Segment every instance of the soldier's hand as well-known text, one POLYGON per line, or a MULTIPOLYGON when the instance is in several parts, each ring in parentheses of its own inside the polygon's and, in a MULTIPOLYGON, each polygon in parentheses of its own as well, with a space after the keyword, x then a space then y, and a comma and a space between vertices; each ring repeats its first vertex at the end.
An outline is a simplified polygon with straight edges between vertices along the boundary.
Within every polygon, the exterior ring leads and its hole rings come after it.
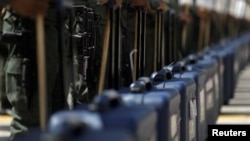
POLYGON ((106 4, 109 0, 99 0, 100 5, 102 5, 106 4))
POLYGON ((144 11, 148 11, 150 8, 150 4, 149 0, 131 0, 130 2, 131 6, 136 7, 143 7, 144 11))
POLYGON ((189 24, 191 21, 191 16, 190 15, 186 13, 180 12, 180 21, 186 24, 189 24))
POLYGON ((18 14, 22 16, 27 17, 34 19, 35 19, 38 14, 46 15, 47 10, 49 6, 49 0, 12 0, 10 4, 10 5, 17 13, 18 14))
POLYGON ((167 8, 167 5, 164 1, 160 0, 159 3, 160 4, 158 8, 156 9, 161 11, 163 12, 166 12, 167 8))
MULTIPOLYGON (((122 1, 123 0, 115 0, 115 6, 114 7, 116 8, 121 7, 122 1)), ((99 0, 99 4, 102 5, 103 5, 109 2, 109 0, 99 0)))
POLYGON ((115 0, 115 8, 120 8, 122 4, 122 0, 115 0))
POLYGON ((207 12, 208 11, 204 8, 200 7, 198 9, 198 15, 200 19, 206 19, 208 15, 207 12))

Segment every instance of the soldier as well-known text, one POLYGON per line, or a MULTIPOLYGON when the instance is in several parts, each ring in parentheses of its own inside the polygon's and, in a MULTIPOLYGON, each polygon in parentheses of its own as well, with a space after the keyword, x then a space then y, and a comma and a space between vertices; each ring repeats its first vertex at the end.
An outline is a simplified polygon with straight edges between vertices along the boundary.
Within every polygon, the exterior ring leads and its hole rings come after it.
POLYGON ((134 49, 135 43, 135 31, 136 11, 137 11, 136 7, 142 7, 142 12, 143 10, 145 11, 149 9, 149 5, 148 0, 125 0, 123 1, 122 10, 122 19, 121 17, 122 23, 121 22, 122 30, 122 36, 123 34, 122 43, 122 85, 126 87, 127 86, 128 86, 132 83, 133 79, 131 69, 131 65, 133 65, 134 64, 130 64, 130 60, 129 56, 130 52, 134 49))
POLYGON ((178 17, 179 28, 177 28, 178 36, 177 40, 181 40, 178 43, 178 50, 179 48, 182 53, 181 56, 184 57, 188 55, 188 54, 193 52, 194 51, 195 51, 191 44, 193 43, 191 42, 190 41, 190 37, 188 36, 192 36, 189 34, 192 34, 190 30, 192 19, 190 10, 191 6, 192 8, 193 2, 192 0, 180 0, 179 3, 180 1, 179 5, 180 9, 178 17))
POLYGON ((206 1, 204 0, 193 0, 193 4, 190 7, 190 12, 192 19, 189 25, 190 25, 188 29, 188 35, 186 41, 187 39, 188 45, 188 50, 189 50, 187 54, 192 53, 194 53, 201 50, 204 46, 204 42, 205 36, 204 38, 205 32, 205 19, 207 18, 206 3, 205 5, 206 1))
MULTIPOLYGON (((159 11, 163 16, 165 19, 166 12, 168 8, 167 2, 166 2, 163 0, 150 0, 150 8, 147 12, 146 17, 146 47, 145 51, 146 57, 145 71, 145 76, 149 76, 155 71, 157 71, 157 68, 155 68, 154 63, 156 63, 154 59, 156 57, 154 53, 155 46, 156 40, 157 39, 153 38, 155 35, 155 28, 156 22, 155 18, 157 15, 157 11, 159 11)), ((167 25, 165 25, 165 28, 167 28, 167 25)), ((165 35, 164 29, 161 30, 164 32, 165 35)), ((166 34, 165 36, 167 38, 166 34)), ((163 41, 165 39, 164 37, 163 41)), ((167 43, 166 40, 165 42, 167 43)))
POLYGON ((242 31, 249 31, 249 27, 250 15, 250 2, 246 2, 246 7, 244 13, 245 11, 244 17, 244 21, 243 25, 245 26, 242 27, 242 31))
POLYGON ((222 24, 225 19, 225 16, 223 15, 227 0, 222 0, 218 2, 219 1, 213 0, 214 5, 210 15, 211 15, 211 36, 210 34, 211 43, 214 44, 218 43, 222 38, 223 36, 223 24, 222 24))
POLYGON ((246 2, 242 0, 231 0, 230 7, 231 7, 230 12, 230 13, 232 17, 231 31, 233 36, 238 36, 240 33, 240 26, 241 28, 240 22, 244 16, 244 10, 246 7, 246 2))
MULTIPOLYGON (((121 15, 122 37, 122 73, 121 71, 122 77, 121 75, 122 79, 121 85, 124 86, 129 86, 132 81, 132 77, 130 65, 129 54, 133 49, 134 45, 135 18, 136 6, 141 6, 145 9, 147 9, 148 5, 147 0, 123 0, 122 3, 121 15)), ((99 29, 98 42, 97 47, 98 45, 98 52, 97 56, 101 57, 102 55, 102 43, 103 45, 105 27, 107 18, 106 19, 108 7, 107 2, 108 4, 108 0, 100 0, 97 4, 95 0, 89 0, 89 6, 91 6, 96 12, 101 14, 101 19, 99 22, 99 29)), ((116 6, 118 6, 121 1, 122 0, 116 0, 116 6)), ((99 64, 101 63, 101 59, 100 57, 98 62, 99 64)), ((107 87, 109 86, 104 86, 107 87)))
MULTIPOLYGON (((123 44, 122 45, 122 76, 123 80, 122 82, 122 86, 127 86, 132 82, 131 78, 130 67, 129 55, 130 51, 132 51, 134 45, 133 43, 134 37, 134 33, 135 19, 134 21, 135 13, 135 6, 142 6, 145 10, 147 5, 145 5, 147 0, 121 0, 115 0, 115 7, 117 7, 121 5, 121 1, 122 1, 122 10, 121 8, 122 14, 121 18, 122 20, 122 35, 123 33, 122 40, 123 44)), ((96 13, 100 14, 102 20, 98 21, 97 33, 96 56, 95 61, 96 59, 96 66, 97 66, 95 71, 98 72, 100 71, 102 52, 104 37, 105 28, 107 20, 107 16, 108 4, 109 0, 75 0, 75 5, 82 5, 82 4, 88 7, 90 7, 94 9, 96 13)), ((97 93, 97 85, 98 83, 90 85, 85 89, 84 89, 86 82, 82 81, 77 81, 77 85, 81 87, 80 92, 80 102, 90 102, 97 93), (88 95, 88 97, 85 96, 88 95)), ((106 88, 110 86, 105 86, 106 88)), ((104 77, 107 77, 107 73, 106 76, 104 77)))
MULTIPOLYGON (((12 120, 10 129, 11 131, 11 140, 15 139, 19 135, 39 126, 38 93, 37 87, 36 72, 36 59, 34 54, 36 54, 35 49, 34 43, 29 49, 31 49, 29 53, 26 53, 29 43, 25 43, 24 45, 18 46, 11 48, 11 52, 6 63, 5 69, 6 75, 6 94, 8 99, 13 107, 12 110, 12 114, 13 120, 12 120), (21 82, 23 74, 28 72, 22 72, 23 68, 24 67, 30 68, 28 76, 31 81, 27 81, 27 87, 24 87, 21 82), (29 67, 24 65, 24 58, 28 58, 31 62, 29 67)), ((9 2, 11 8, 10 13, 17 15, 18 19, 24 19, 28 18, 29 23, 33 26, 27 26, 31 31, 32 37, 34 37, 34 20, 39 13, 45 16, 45 32, 46 62, 47 84, 48 106, 48 116, 59 110, 67 108, 66 99, 66 93, 62 93, 68 91, 66 86, 64 91, 61 85, 62 79, 60 74, 61 74, 62 67, 60 63, 60 53, 58 50, 58 44, 57 27, 58 27, 56 15, 56 10, 51 7, 55 5, 54 1, 44 0, 40 1, 34 0, 13 0, 11 1, 0 1, 4 4, 9 2)), ((32 43, 35 42, 35 38, 29 39, 32 43)), ((66 61, 65 65, 69 64, 66 61)), ((4 16, 8 19, 7 15, 4 16)))
MULTIPOLYGON (((84 5, 93 9, 94 9, 95 12, 100 15, 101 19, 98 22, 97 28, 96 31, 96 40, 95 59, 94 57, 95 63, 94 61, 95 67, 95 72, 100 72, 100 68, 102 59, 102 54, 105 28, 107 20, 106 15, 107 17, 108 4, 109 0, 75 0, 74 3, 76 5, 84 5)), ((94 82, 89 85, 85 84, 87 83, 81 78, 80 79, 77 83, 77 87, 79 88, 79 102, 83 103, 87 103, 92 101, 93 98, 97 95, 98 91, 98 80, 94 80, 92 81, 94 82)), ((119 4, 120 6, 121 1, 122 0, 115 0, 115 5, 117 8, 119 4)), ((100 74, 99 73, 95 73, 96 76, 94 77, 98 79, 100 74)))

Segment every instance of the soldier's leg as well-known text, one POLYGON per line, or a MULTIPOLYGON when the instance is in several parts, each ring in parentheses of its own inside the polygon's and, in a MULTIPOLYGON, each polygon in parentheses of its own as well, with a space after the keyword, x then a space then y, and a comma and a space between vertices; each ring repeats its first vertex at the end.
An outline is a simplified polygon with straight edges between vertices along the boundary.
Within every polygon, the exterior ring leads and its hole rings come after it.
POLYGON ((8 51, 6 47, 1 45, 0 46, 0 114, 3 113, 3 115, 6 111, 5 110, 9 108, 10 108, 8 100, 6 99, 5 84, 5 78, 4 67, 6 62, 8 51))
POLYGON ((38 114, 38 101, 37 94, 33 93, 33 95, 32 96, 28 96, 24 91, 25 91, 21 84, 22 74, 22 64, 23 58, 15 57, 17 56, 12 56, 7 63, 6 72, 6 87, 8 100, 9 100, 13 107, 12 110, 12 116, 13 120, 12 120, 10 129, 11 131, 11 135, 12 139, 21 134, 28 131, 28 130, 33 128, 37 128, 38 124, 39 115, 38 114))
MULTIPOLYGON (((5 82, 5 76, 4 67, 7 59, 8 53, 8 49, 6 45, 2 44, 0 44, 0 115, 1 113, 5 114, 6 112, 6 110, 11 108, 11 106, 9 102, 6 97, 5 82)), ((3 19, 0 19, 0 31, 5 31, 10 29, 6 29, 6 26, 4 30, 3 28, 3 19)), ((2 9, 1 7, 3 6, 1 6, 0 9, 2 9)), ((3 16, 4 16, 4 15, 0 15, 3 16)), ((4 12, 2 13, 4 14, 4 12)))
MULTIPOLYGON (((102 59, 103 47, 105 31, 106 23, 107 17, 106 19, 108 9, 107 5, 89 5, 90 7, 94 9, 96 13, 100 14, 101 18, 96 28, 97 28, 96 43, 95 58, 95 68, 97 73, 96 74, 97 81, 87 85, 88 87, 88 94, 89 94, 88 98, 89 100, 87 101, 92 101, 92 100, 98 93, 98 89, 99 79, 101 74, 100 73, 100 69, 102 59)), ((103 87, 108 87, 107 84, 108 83, 103 84, 106 85, 103 87)), ((105 73, 107 74, 109 73, 105 73)), ((107 75, 106 76, 107 79, 107 75)))
POLYGON ((134 49, 135 35, 135 9, 128 6, 127 6, 122 9, 122 62, 121 67, 122 65, 122 70, 121 74, 122 82, 123 87, 128 87, 132 82, 132 78, 131 65, 133 65, 134 64, 130 64, 130 54, 133 49, 134 49))
MULTIPOLYGON (((62 25, 58 25, 57 21, 56 20, 56 16, 57 16, 55 11, 50 9, 50 10, 46 19, 45 20, 45 26, 46 54, 47 83, 48 103, 48 116, 49 116, 56 112, 60 110, 68 109, 70 107, 67 103, 67 98, 69 90, 70 82, 69 74, 70 69, 69 66, 71 62, 70 63, 69 57, 71 57, 69 54, 69 44, 66 44, 65 40, 63 41, 59 40, 58 32, 58 26, 64 26, 62 25), (64 44, 63 47, 59 46, 58 42, 62 42, 64 44)), ((64 34, 66 40, 68 33, 67 35, 64 28, 62 32, 62 34, 64 34)))
MULTIPOLYGON (((14 54, 10 56, 7 62, 6 67, 6 88, 7 96, 9 100, 13 107, 12 111, 12 116, 13 118, 10 129, 11 129, 11 138, 13 139, 17 136, 30 130, 33 128, 39 128, 39 111, 38 104, 39 104, 36 81, 37 83, 37 77, 34 73, 36 73, 36 63, 35 58, 30 58, 32 62, 31 70, 29 70, 33 75, 30 77, 34 78, 31 82, 27 84, 30 88, 34 88, 34 90, 28 93, 26 89, 22 85, 22 77, 23 57, 18 55, 14 54)), ((46 47, 47 79, 47 86, 48 102, 47 106, 48 110, 48 117, 59 109, 64 109, 64 102, 62 105, 63 100, 58 100, 64 98, 63 94, 57 96, 53 95, 56 93, 60 93, 60 91, 58 92, 53 91, 57 86, 56 80, 59 72, 59 63, 60 65, 59 54, 57 44, 57 33, 56 20, 55 22, 56 17, 55 12, 49 11, 48 15, 45 20, 45 34, 46 34, 45 38, 46 44, 45 42, 46 47), (57 97, 57 101, 55 100, 57 97)), ((35 42, 35 37, 34 39, 30 39, 35 42)), ((37 52, 32 52, 35 54, 37 52)))
MULTIPOLYGON (((17 136, 28 131, 29 130, 33 128, 37 128, 38 124, 39 115, 38 114, 38 99, 36 91, 30 92, 31 89, 36 87, 36 80, 34 80, 31 85, 31 83, 28 84, 30 89, 26 89, 22 84, 22 77, 23 71, 22 73, 24 57, 25 56, 19 55, 20 51, 17 51, 19 46, 16 46, 16 48, 12 48, 13 54, 10 55, 6 64, 5 70, 6 74, 6 95, 12 106, 12 120, 10 128, 11 132, 11 138, 13 139, 17 136)), ((33 74, 35 70, 28 70, 33 73, 29 73, 30 77, 35 78, 35 75, 33 74)))
POLYGON ((146 20, 146 50, 145 50, 146 55, 145 59, 146 57, 146 61, 147 63, 145 65, 145 76, 149 76, 153 73, 154 69, 154 55, 155 41, 154 37, 155 33, 155 18, 156 14, 154 13, 147 13, 146 20))

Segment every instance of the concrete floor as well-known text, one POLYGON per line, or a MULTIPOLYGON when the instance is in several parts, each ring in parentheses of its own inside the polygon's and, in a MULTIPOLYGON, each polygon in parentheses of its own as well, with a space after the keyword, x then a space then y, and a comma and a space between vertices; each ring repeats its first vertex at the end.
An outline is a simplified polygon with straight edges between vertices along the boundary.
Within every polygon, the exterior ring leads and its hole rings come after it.
POLYGON ((249 65, 245 68, 246 69, 242 71, 238 80, 237 86, 235 90, 235 94, 233 98, 229 101, 229 105, 224 105, 221 109, 221 114, 218 119, 217 122, 217 124, 250 124, 250 65, 249 65))
POLYGON ((11 117, 9 116, 2 116, 4 115, 0 116, 0 141, 8 141, 9 135, 10 137, 9 126, 11 121, 11 117))

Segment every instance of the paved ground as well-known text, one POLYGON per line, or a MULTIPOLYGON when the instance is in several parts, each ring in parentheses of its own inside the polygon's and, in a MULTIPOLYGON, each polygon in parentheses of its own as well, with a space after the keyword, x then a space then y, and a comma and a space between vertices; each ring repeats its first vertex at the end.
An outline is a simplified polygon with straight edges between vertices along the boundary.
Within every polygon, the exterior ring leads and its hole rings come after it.
MULTIPOLYGON (((230 100, 229 105, 226 105, 222 106, 220 116, 218 117, 217 124, 250 124, 250 64, 241 74, 236 89, 234 98, 230 100)), ((11 118, 10 116, 0 116, 0 141, 8 141, 8 138, 10 134, 9 129, 11 118)))
POLYGON ((11 121, 11 117, 9 116, 0 116, 0 141, 8 141, 8 138, 10 134, 9 130, 9 126, 11 121))
POLYGON ((221 109, 221 114, 218 119, 217 122, 217 124, 250 124, 250 65, 249 65, 241 72, 240 77, 238 81, 236 91, 235 89, 235 94, 234 98, 230 100, 229 105, 224 105, 221 109))

